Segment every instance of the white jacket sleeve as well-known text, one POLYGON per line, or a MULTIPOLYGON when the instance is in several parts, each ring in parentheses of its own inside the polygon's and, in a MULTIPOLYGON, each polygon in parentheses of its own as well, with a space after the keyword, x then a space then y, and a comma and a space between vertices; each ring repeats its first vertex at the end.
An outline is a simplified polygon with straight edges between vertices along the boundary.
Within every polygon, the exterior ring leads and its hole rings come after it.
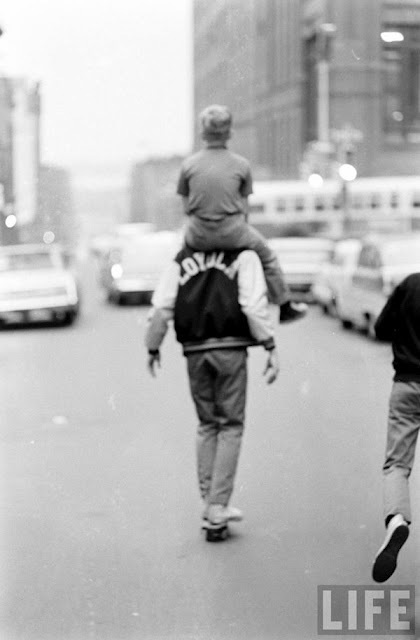
POLYGON ((253 250, 244 250, 238 257, 238 273, 239 303, 244 314, 246 315, 251 333, 256 340, 263 343, 268 347, 274 346, 274 328, 270 317, 267 293, 266 283, 262 266, 258 256, 253 250))
POLYGON ((178 291, 180 267, 174 260, 164 272, 156 288, 152 298, 152 308, 148 317, 148 323, 145 338, 145 344, 147 349, 151 351, 155 351, 159 349, 168 329, 169 322, 173 319, 175 303, 178 291))

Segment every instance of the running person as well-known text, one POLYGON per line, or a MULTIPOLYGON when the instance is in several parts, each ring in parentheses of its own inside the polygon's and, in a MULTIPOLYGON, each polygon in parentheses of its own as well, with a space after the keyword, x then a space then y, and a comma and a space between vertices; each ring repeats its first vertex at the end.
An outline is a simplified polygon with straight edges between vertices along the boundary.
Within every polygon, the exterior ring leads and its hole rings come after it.
POLYGON ((412 515, 411 511, 408 481, 414 461, 416 444, 420 425, 420 273, 415 273, 405 278, 393 291, 376 322, 375 329, 378 339, 391 340, 393 352, 394 381, 390 397, 385 461, 383 466, 384 494, 384 512, 386 531, 385 539, 376 556, 373 567, 373 579, 378 582, 385 582, 396 570, 398 553, 408 537, 412 515))

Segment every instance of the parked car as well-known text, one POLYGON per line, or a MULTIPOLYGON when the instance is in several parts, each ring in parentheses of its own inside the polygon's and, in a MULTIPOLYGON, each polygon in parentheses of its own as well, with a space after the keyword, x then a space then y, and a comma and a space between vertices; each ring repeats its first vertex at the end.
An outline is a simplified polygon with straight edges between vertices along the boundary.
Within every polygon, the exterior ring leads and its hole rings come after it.
POLYGON ((362 243, 358 254, 356 267, 350 279, 338 294, 337 301, 337 315, 345 329, 353 327, 367 331, 370 336, 374 338, 374 324, 388 297, 398 283, 405 277, 414 272, 420 272, 420 233, 401 236, 388 236, 368 237, 362 243))
POLYGON ((156 232, 155 226, 151 223, 126 223, 117 225, 110 233, 102 233, 91 238, 89 248, 91 254, 101 262, 107 259, 111 250, 120 246, 126 242, 147 234, 156 232))
POLYGON ((62 324, 69 324, 73 322, 79 313, 79 297, 76 279, 66 265, 63 250, 57 245, 22 244, 18 245, 0 247, 0 319, 4 322, 20 320, 28 321, 49 319, 62 324))
POLYGON ((285 276, 286 281, 290 289, 292 299, 300 301, 313 302, 312 285, 317 275, 322 264, 329 259, 334 247, 333 241, 329 239, 317 237, 282 237, 278 238, 270 238, 267 242, 277 256, 285 276))
POLYGON ((354 271, 361 243, 359 239, 353 239, 349 238, 336 241, 329 260, 322 264, 315 278, 312 288, 312 292, 315 302, 322 308, 324 312, 332 315, 336 315, 336 304, 338 293, 346 284, 354 271))
POLYGON ((145 302, 149 303, 155 288, 164 269, 176 253, 180 245, 180 237, 174 232, 158 232, 148 234, 131 240, 117 247, 110 252, 108 259, 101 272, 101 282, 105 289, 109 301, 118 304, 123 304, 126 300, 135 298, 145 302))

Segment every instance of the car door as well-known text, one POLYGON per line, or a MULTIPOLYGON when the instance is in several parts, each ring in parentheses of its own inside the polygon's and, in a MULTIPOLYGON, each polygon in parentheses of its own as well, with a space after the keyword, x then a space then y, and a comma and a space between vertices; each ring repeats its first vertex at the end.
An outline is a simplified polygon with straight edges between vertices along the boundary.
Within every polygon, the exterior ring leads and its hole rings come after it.
POLYGON ((353 312, 353 319, 356 324, 361 327, 366 327, 367 319, 373 314, 373 310, 378 306, 377 300, 383 287, 383 282, 381 270, 381 263, 380 252, 374 244, 364 245, 360 253, 357 267, 351 279, 351 289, 353 312))

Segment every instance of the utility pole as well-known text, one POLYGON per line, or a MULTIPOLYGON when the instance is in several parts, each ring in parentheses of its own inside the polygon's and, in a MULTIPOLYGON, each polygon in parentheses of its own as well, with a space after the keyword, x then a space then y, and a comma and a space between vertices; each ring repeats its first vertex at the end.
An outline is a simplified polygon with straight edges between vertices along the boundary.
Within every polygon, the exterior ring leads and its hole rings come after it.
POLYGON ((328 144, 330 140, 329 129, 329 118, 330 88, 329 83, 331 50, 332 40, 336 31, 336 26, 331 23, 323 23, 319 25, 317 32, 317 47, 318 59, 317 63, 318 89, 317 119, 318 137, 318 141, 324 143, 328 144))
POLYGON ((316 27, 316 78, 317 94, 316 105, 317 127, 317 138, 307 144, 305 151, 301 170, 302 174, 318 174, 323 179, 330 177, 331 165, 331 157, 333 149, 330 140, 330 82, 329 82, 332 41, 336 31, 336 26, 331 23, 322 23, 316 27))
POLYGON ((355 180, 357 176, 357 170, 355 166, 354 153, 356 144, 361 142, 363 138, 363 134, 360 130, 356 129, 348 122, 345 126, 340 129, 335 129, 331 131, 331 137, 336 145, 337 151, 337 159, 339 163, 338 172, 340 180, 340 195, 342 215, 342 232, 344 236, 350 233, 352 227, 350 205, 349 183, 355 180))

